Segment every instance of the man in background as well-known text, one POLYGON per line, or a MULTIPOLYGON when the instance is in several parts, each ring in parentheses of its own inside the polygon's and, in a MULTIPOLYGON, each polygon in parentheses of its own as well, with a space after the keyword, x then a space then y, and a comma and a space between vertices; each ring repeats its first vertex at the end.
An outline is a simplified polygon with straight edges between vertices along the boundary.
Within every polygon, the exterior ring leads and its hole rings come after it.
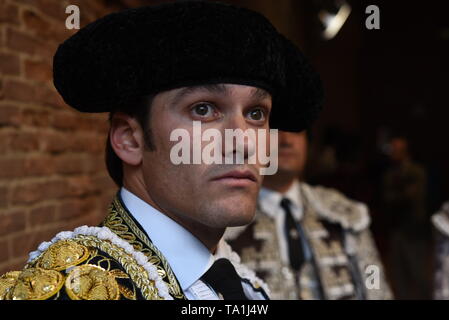
POLYGON ((410 152, 409 141, 405 136, 397 135, 390 138, 389 149, 390 164, 382 178, 382 201, 383 209, 389 223, 390 232, 389 261, 391 265, 392 280, 397 299, 427 299, 430 292, 428 287, 427 268, 430 257, 426 250, 430 244, 430 227, 426 213, 426 173, 423 167, 414 161, 410 152))
POLYGON ((305 131, 297 133, 279 131, 279 154, 278 171, 276 175, 265 177, 259 197, 255 221, 248 226, 228 229, 225 235, 232 247, 241 255, 242 260, 270 285, 271 299, 391 299, 392 297, 377 250, 369 229, 370 221, 367 207, 363 204, 349 199, 337 191, 322 187, 314 187, 302 181, 307 155, 307 135, 305 131))

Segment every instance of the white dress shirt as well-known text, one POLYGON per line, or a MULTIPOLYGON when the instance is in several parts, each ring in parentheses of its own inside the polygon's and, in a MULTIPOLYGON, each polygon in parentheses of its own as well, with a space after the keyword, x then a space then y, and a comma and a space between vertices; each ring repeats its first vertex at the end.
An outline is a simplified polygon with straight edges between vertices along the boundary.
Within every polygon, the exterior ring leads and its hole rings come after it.
POLYGON ((121 197, 127 209, 142 227, 148 235, 152 242, 160 251, 167 260, 175 275, 187 299, 192 300, 219 300, 218 295, 208 285, 199 279, 211 266, 215 260, 214 257, 206 247, 194 236, 187 230, 176 222, 133 194, 129 191, 122 187, 121 191, 121 197))

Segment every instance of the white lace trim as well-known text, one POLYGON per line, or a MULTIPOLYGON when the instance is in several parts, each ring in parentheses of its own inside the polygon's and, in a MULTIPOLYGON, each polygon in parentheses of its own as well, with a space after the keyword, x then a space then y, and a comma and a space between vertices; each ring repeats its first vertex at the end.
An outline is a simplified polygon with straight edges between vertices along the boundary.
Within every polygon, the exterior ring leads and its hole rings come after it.
POLYGON ((216 253, 214 255, 216 259, 225 258, 229 260, 233 265, 241 278, 249 280, 253 286, 260 285, 269 297, 270 295, 270 291, 267 284, 263 280, 256 276, 255 272, 247 267, 246 265, 242 264, 240 257, 237 253, 233 251, 231 247, 227 242, 222 239, 219 243, 217 249, 216 253))
POLYGON ((351 229, 357 232, 359 232, 367 228, 371 221, 368 211, 368 207, 364 204, 347 198, 336 190, 330 189, 324 187, 318 186, 313 187, 304 183, 301 183, 301 187, 304 191, 309 203, 314 206, 318 214, 326 218, 330 221, 335 223, 339 223, 346 229, 351 229), (357 213, 359 218, 355 221, 351 221, 341 212, 336 212, 329 209, 325 204, 337 200, 343 204, 348 206, 352 206, 357 213), (325 198, 319 196, 323 193, 325 193, 325 198))
POLYGON ((108 241, 121 248, 135 259, 137 263, 143 267, 147 272, 150 280, 153 280, 158 291, 158 296, 166 300, 174 300, 169 293, 169 290, 166 284, 162 279, 158 272, 156 267, 148 261, 147 257, 141 252, 137 251, 126 241, 120 238, 107 227, 97 227, 81 226, 72 231, 65 231, 58 233, 50 242, 43 242, 39 245, 37 250, 30 253, 29 256, 28 262, 32 261, 42 254, 51 245, 61 240, 72 239, 79 235, 94 236, 102 240, 108 241))
POLYGON ((449 220, 445 212, 438 212, 432 216, 432 221, 437 230, 446 236, 449 236, 449 220))
MULTIPOLYGON (((228 241, 231 241, 236 239, 242 233, 246 230, 247 226, 246 224, 245 226, 231 227, 226 228, 225 234, 223 236, 224 239, 228 241)), ((256 215, 259 214, 258 210, 256 210, 256 215)))

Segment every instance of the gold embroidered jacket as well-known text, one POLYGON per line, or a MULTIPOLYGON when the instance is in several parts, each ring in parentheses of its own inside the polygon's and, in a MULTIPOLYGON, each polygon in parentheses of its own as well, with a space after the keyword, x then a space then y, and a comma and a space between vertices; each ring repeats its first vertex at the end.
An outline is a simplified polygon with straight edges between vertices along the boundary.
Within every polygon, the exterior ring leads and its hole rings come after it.
MULTIPOLYGON (((124 299, 139 300, 186 299, 178 282, 166 259, 152 243, 142 228, 126 209, 118 194, 109 208, 107 216, 99 227, 79 227, 72 232, 66 231, 59 233, 52 241, 42 243, 36 251, 30 253, 30 258, 22 271, 8 272, 0 277, 0 299, 29 300, 61 299, 84 300, 115 300, 124 299)), ((218 247, 225 258, 227 254, 238 270, 243 270, 256 291, 258 286, 263 285, 252 273, 238 265, 235 255, 225 243, 218 247)))

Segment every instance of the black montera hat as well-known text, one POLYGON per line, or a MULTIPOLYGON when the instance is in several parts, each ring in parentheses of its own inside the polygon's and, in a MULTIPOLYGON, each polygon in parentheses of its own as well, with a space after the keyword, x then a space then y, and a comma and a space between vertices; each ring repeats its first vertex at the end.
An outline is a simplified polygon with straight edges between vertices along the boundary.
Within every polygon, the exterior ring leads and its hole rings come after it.
POLYGON ((108 15, 84 27, 60 45, 54 57, 54 85, 67 104, 82 112, 109 112, 130 99, 180 87, 214 83, 228 83, 252 85, 269 91, 274 96, 270 127, 288 131, 301 131, 315 118, 322 104, 322 91, 320 79, 307 63, 299 49, 279 34, 267 19, 256 12, 226 4, 207 1, 183 1, 155 6, 136 8, 108 15))

